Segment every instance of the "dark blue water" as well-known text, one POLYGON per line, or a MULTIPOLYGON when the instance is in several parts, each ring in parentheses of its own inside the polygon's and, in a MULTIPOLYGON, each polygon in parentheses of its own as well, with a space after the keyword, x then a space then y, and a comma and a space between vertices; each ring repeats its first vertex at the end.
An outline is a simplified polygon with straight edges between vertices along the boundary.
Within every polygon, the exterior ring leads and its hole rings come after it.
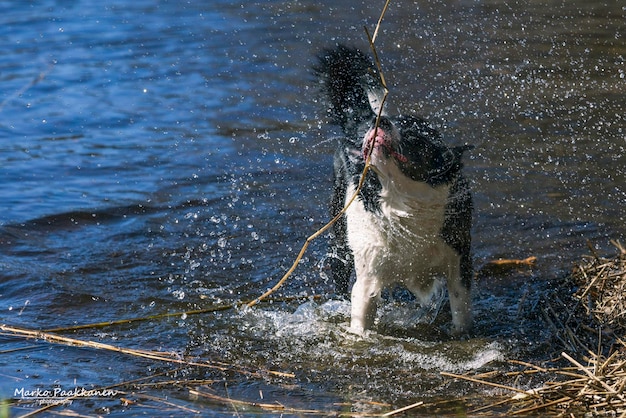
MULTIPOLYGON (((364 24, 372 30, 383 6, 358 2, 176 2, 139 0, 106 2, 68 1, 22 2, 0 5, 0 275, 0 324, 40 330, 208 308, 255 298, 276 281, 291 264, 305 239, 326 222, 335 129, 326 125, 309 68, 318 50, 339 41, 367 48, 364 24)), ((626 88, 625 8, 619 3, 488 1, 393 1, 376 42, 390 90, 391 105, 429 118, 451 143, 477 145, 465 164, 476 198, 474 249, 477 266, 496 258, 539 257, 536 269, 478 281, 475 290, 477 330, 473 339, 451 342, 440 331, 449 319, 443 311, 433 325, 425 325, 411 300, 391 300, 381 314, 379 332, 360 341, 345 331, 348 304, 334 299, 324 266, 325 240, 314 241, 297 271, 275 297, 320 296, 314 301, 292 300, 259 307, 152 319, 128 324, 63 332, 64 336, 130 348, 174 352, 189 360, 225 363, 246 369, 226 372, 149 360, 117 353, 0 336, 0 399, 11 399, 10 413, 20 415, 38 407, 34 402, 17 402, 15 390, 117 386, 123 395, 79 399, 64 407, 83 414, 242 413, 245 408, 193 395, 194 390, 303 409, 378 412, 423 400, 462 397, 467 391, 439 377, 439 371, 461 372, 492 366, 504 358, 532 359, 549 353, 543 324, 520 313, 587 251, 588 241, 600 251, 611 251, 610 239, 624 239, 626 140, 623 94, 626 88), (295 377, 274 378, 266 369, 295 373, 295 377), (143 377, 144 385, 125 383, 143 377)))

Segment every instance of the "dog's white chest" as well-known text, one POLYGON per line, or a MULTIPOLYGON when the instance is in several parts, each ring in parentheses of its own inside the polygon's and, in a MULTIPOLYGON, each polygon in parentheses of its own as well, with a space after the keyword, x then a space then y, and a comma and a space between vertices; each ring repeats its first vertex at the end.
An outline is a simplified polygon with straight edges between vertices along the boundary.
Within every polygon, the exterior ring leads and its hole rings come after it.
MULTIPOLYGON (((355 201, 348 210, 347 215, 348 240, 354 256, 358 280, 376 280, 381 288, 396 281, 405 284, 419 297, 426 301, 440 283, 434 277, 447 275, 450 264, 455 262, 456 254, 441 238, 440 233, 444 220, 449 190, 448 186, 433 187, 421 182, 415 182, 401 175, 399 184, 393 182, 393 177, 384 182, 380 203, 381 213, 368 212, 359 201, 355 201)), ((354 191, 353 187, 346 195, 351 196, 354 191)))

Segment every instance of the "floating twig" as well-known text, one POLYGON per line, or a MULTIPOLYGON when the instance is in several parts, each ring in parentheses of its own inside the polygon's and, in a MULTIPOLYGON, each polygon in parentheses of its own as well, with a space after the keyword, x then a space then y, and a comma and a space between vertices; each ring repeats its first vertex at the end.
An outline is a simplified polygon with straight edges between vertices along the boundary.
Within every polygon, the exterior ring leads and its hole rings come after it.
MULTIPOLYGON (((129 318, 112 321, 107 321, 96 323, 83 324, 71 326, 53 328, 42 330, 42 332, 64 332, 95 328, 101 328, 118 325, 123 325, 138 322, 175 317, 183 317, 201 314, 218 312, 238 308, 246 305, 250 302, 238 302, 236 303, 212 306, 207 308, 193 310, 156 314, 143 317, 129 318)), ((301 300, 318 300, 322 297, 319 294, 312 296, 297 296, 278 298, 274 298, 266 302, 269 303, 280 303, 301 300)))
POLYGON ((423 400, 415 403, 395 410, 382 414, 382 417, 389 417, 400 413, 405 412, 411 409, 413 409, 420 406, 424 404, 423 400))
MULTIPOLYGON (((177 353, 134 349, 127 348, 91 341, 86 341, 78 339, 61 336, 53 333, 8 326, 6 325, 0 325, 0 331, 10 336, 41 340, 54 344, 90 348, 115 352, 148 359, 189 366, 214 369, 220 371, 234 371, 248 375, 257 375, 261 373, 251 371, 238 366, 225 364, 200 362, 191 360, 182 359, 177 353)), ((262 370, 262 373, 279 377, 295 377, 292 373, 288 373, 269 370, 262 370)))
POLYGON ((553 338, 573 354, 562 351, 559 359, 552 360, 563 363, 563 367, 546 367, 519 360, 510 360, 509 364, 522 367, 516 371, 503 371, 497 370, 471 375, 454 375, 448 372, 441 375, 517 392, 514 396, 474 408, 470 413, 488 414, 490 410, 499 416, 506 407, 506 416, 542 414, 564 416, 584 416, 609 415, 626 417, 626 344, 623 338, 626 328, 623 312, 626 306, 623 296, 626 290, 626 254, 619 243, 614 243, 619 252, 615 257, 605 258, 594 252, 582 263, 577 264, 571 276, 558 287, 541 299, 538 313, 542 313, 553 338), (530 379, 525 386, 534 380, 541 382, 533 389, 523 389, 519 388, 522 378, 530 379), (570 294, 572 288, 578 289, 574 294, 570 294), (501 382, 513 382, 508 385, 501 382), (595 347, 593 351, 587 347, 595 347))
POLYGON ((485 385, 491 386, 493 387, 523 394, 523 395, 534 396, 532 392, 527 391, 510 386, 508 386, 488 381, 484 380, 477 379, 473 377, 467 375, 463 375, 455 374, 447 372, 439 372, 443 376, 450 377, 458 379, 466 380, 475 383, 479 383, 485 385))
POLYGON ((37 84, 45 78, 46 76, 52 69, 56 63, 56 61, 49 64, 46 69, 42 71, 32 80, 17 91, 10 95, 6 98, 0 104, 0 111, 11 101, 24 93, 29 89, 37 84))

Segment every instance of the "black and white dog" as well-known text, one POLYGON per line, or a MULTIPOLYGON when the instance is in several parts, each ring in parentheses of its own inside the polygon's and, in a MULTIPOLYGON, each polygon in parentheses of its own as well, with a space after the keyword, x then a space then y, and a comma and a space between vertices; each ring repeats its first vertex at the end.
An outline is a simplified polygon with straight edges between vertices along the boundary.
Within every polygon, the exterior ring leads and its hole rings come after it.
POLYGON ((376 314, 376 307, 382 288, 395 283, 403 284, 423 303, 428 302, 446 280, 452 314, 452 333, 457 334, 467 333, 472 323, 470 288, 473 274, 470 250, 471 238, 472 199, 468 184, 461 173, 463 152, 472 146, 448 147, 426 121, 414 116, 389 116, 383 111, 377 127, 376 120, 382 101, 382 86, 373 62, 358 50, 343 46, 322 51, 314 68, 327 102, 329 117, 342 128, 344 134, 334 158, 334 189, 330 210, 333 217, 339 213, 356 190, 369 154, 371 166, 359 195, 344 215, 333 227, 329 252, 331 268, 338 293, 347 294, 353 270, 357 273, 351 295, 351 330, 359 334, 372 327, 376 314))

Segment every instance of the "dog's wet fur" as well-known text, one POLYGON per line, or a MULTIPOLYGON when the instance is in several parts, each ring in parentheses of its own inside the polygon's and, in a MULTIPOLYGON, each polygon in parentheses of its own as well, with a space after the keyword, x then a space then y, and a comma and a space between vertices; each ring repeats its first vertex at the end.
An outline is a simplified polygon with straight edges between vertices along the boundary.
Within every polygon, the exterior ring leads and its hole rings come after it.
POLYGON ((449 147, 443 142, 439 134, 423 119, 413 116, 390 116, 383 110, 377 127, 376 122, 382 101, 383 91, 380 78, 372 61, 360 50, 341 45, 321 52, 314 70, 326 101, 328 115, 344 132, 334 158, 334 188, 330 206, 331 216, 336 216, 355 192, 369 156, 371 165, 358 196, 338 222, 333 225, 329 252, 330 266, 338 293, 348 295, 352 274, 356 271, 356 280, 351 291, 351 331, 360 334, 373 327, 380 294, 384 288, 397 283, 405 286, 423 303, 427 303, 443 284, 447 282, 452 318, 452 333, 458 335, 468 333, 472 323, 470 290, 473 273, 471 251, 472 198, 467 181, 462 175, 462 154, 471 146, 449 147))

